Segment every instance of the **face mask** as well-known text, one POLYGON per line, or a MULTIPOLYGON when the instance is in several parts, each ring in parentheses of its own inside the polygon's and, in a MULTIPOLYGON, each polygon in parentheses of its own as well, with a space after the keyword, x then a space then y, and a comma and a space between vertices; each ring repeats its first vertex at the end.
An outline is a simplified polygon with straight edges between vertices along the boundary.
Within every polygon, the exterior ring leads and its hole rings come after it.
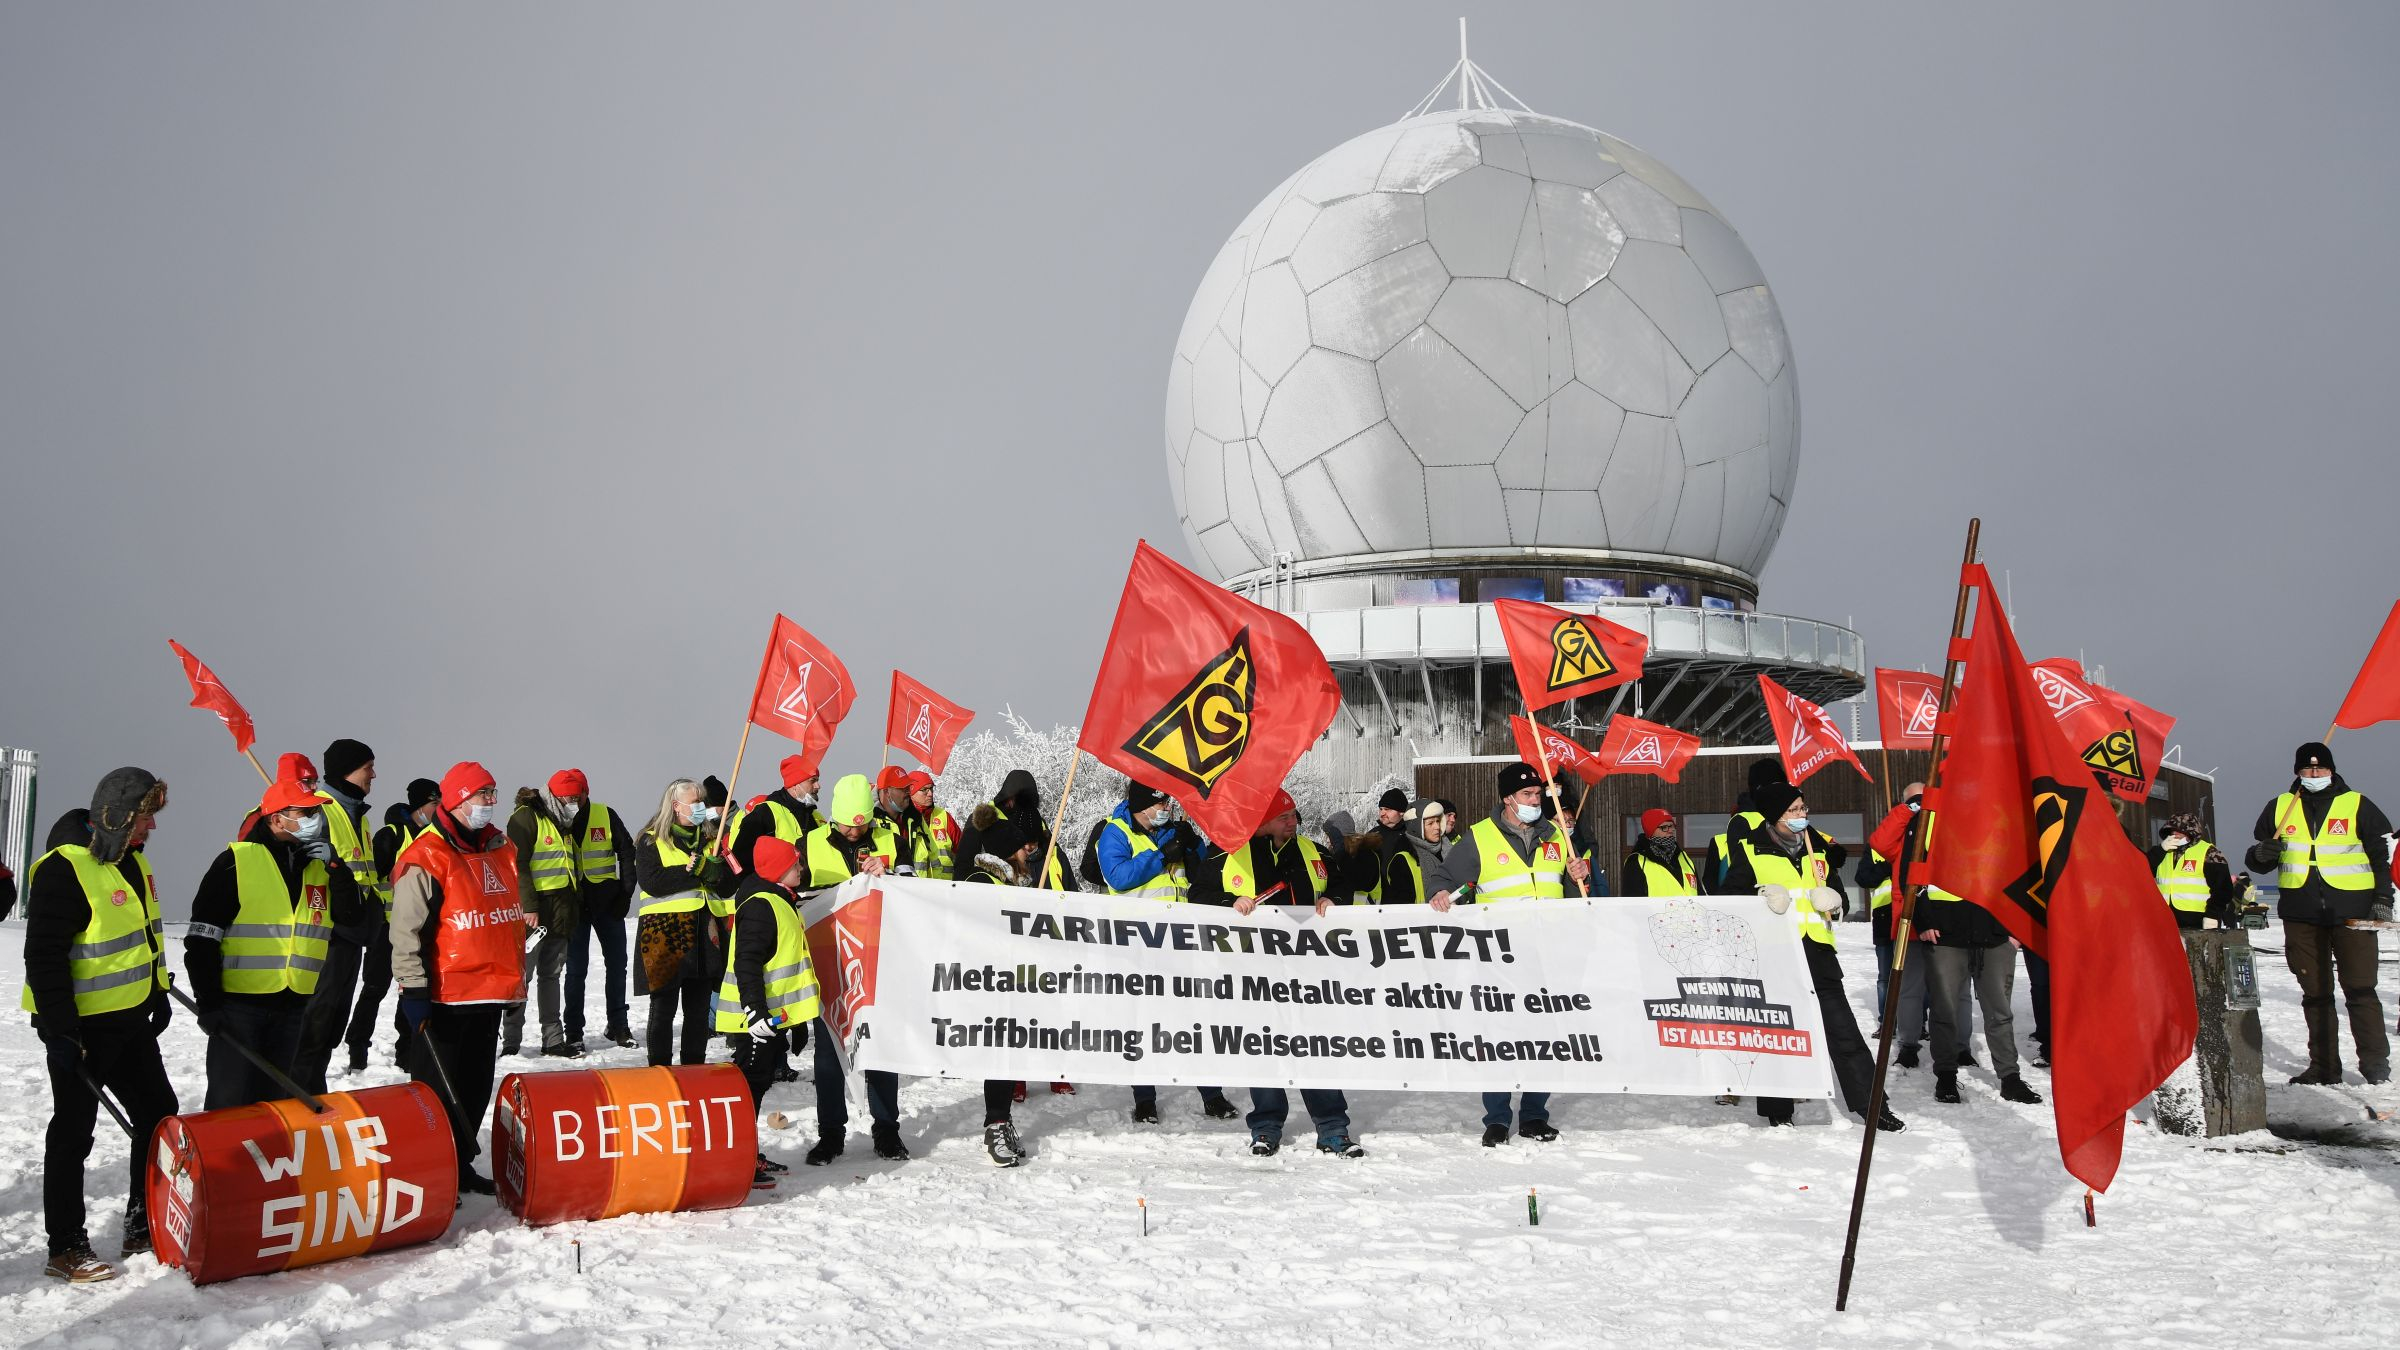
POLYGON ((2332 780, 2331 775, 2323 777, 2309 777, 2303 776, 2299 780, 2304 789, 2313 792, 2320 792, 2326 790, 2331 786, 2332 780))
POLYGON ((478 802, 468 805, 466 815, 466 823, 470 829, 479 831, 489 827, 495 808, 494 804, 478 802))
POLYGON ((583 804, 580 799, 570 798, 562 798, 553 800, 553 813, 559 821, 570 821, 579 813, 583 804))
POLYGON ((321 812, 302 816, 292 828, 291 833, 295 841, 306 843, 314 842, 323 837, 326 827, 324 818, 321 812))
POLYGON ((2189 840, 2183 835, 2169 835, 2162 842, 2163 848, 2170 852, 2178 851, 2188 846, 2189 840))
POLYGON ((704 802, 693 802, 689 808, 691 825, 696 826, 706 825, 715 818, 715 810, 704 802))
POLYGON ((812 807, 818 806, 818 796, 816 792, 812 791, 805 794, 794 793, 794 798, 797 802, 812 807))
POLYGON ((1788 818, 1783 822, 1785 828, 1796 834, 1804 833, 1809 829, 1810 821, 1807 816, 1788 818))
POLYGON ((1519 804, 1514 806, 1516 817, 1520 822, 1529 824, 1538 821, 1541 817, 1541 810, 1539 805, 1527 805, 1519 804))

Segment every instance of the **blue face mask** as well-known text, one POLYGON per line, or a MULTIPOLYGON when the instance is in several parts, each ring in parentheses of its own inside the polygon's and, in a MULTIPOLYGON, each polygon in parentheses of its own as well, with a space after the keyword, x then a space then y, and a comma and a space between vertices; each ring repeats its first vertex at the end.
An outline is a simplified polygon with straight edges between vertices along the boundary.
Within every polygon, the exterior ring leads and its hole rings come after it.
POLYGON ((2320 778, 2303 776, 2299 780, 2302 787, 2306 790, 2313 792, 2321 792, 2329 789, 2332 783, 2332 777, 2328 775, 2320 778))
POLYGON ((1538 821, 1541 817, 1541 809, 1539 805, 1529 805, 1517 804, 1514 808, 1516 817, 1520 822, 1529 824, 1538 821))

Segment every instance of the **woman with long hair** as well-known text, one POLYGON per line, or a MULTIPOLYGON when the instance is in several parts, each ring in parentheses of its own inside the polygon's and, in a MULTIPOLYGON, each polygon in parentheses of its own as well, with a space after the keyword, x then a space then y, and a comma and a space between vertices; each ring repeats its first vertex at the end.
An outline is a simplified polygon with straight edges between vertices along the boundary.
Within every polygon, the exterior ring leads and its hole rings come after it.
POLYGON ((734 887, 729 861, 715 853, 715 809, 706 803, 701 783, 681 777, 666 786, 656 814, 640 832, 635 845, 638 917, 636 940, 638 959, 636 992, 648 996, 647 1050, 651 1066, 675 1063, 677 1015, 681 1013, 680 1062, 687 1065, 705 1063, 711 1025, 709 1001, 724 973, 723 922, 734 887))

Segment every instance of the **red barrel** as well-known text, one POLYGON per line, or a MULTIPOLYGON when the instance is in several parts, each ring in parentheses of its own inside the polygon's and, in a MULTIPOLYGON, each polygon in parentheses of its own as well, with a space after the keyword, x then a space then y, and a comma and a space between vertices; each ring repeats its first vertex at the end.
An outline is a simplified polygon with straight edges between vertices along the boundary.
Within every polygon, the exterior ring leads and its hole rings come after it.
POLYGON ((457 1206, 458 1162, 450 1125, 439 1099, 426 1084, 413 1083, 321 1096, 327 1112, 317 1114, 293 1099, 168 1118, 159 1126, 147 1181, 148 1205, 156 1254, 163 1264, 185 1268, 196 1285, 276 1271, 429 1241, 445 1233, 457 1206))
POLYGON ((501 1202, 530 1226, 631 1214, 737 1207, 749 1193, 757 1154, 756 1126, 746 1081, 737 1067, 722 1065, 512 1074, 500 1086, 493 1121, 495 1177, 501 1202))

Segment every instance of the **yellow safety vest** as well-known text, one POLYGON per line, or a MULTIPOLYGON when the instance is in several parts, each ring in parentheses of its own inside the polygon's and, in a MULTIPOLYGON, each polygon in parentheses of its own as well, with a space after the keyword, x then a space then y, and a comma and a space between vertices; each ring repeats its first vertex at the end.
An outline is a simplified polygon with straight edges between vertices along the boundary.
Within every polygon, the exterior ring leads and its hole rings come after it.
MULTIPOLYGON (((818 984, 811 964, 806 932, 796 909, 779 889, 767 889, 739 897, 743 902, 765 899, 777 928, 777 943, 762 977, 767 1014, 781 1027, 816 1019, 821 1010, 818 984)), ((714 1028, 721 1033, 741 1033, 748 1029, 748 1014, 740 1000, 739 984, 730 961, 714 1003, 714 1028)), ((727 935, 727 950, 731 952, 732 934, 727 935)), ((736 925, 741 908, 736 906, 736 925)))
POLYGON ((534 847, 527 871, 536 892, 568 889, 580 882, 588 883, 617 877, 617 862, 611 834, 618 827, 608 808, 597 803, 588 803, 586 821, 572 845, 551 815, 537 807, 528 808, 534 815, 534 847))
POLYGON ((327 863, 311 857, 300 871, 298 895, 292 893, 269 845, 239 841, 231 845, 239 903, 235 918, 221 939, 222 990, 227 994, 264 995, 288 990, 305 995, 314 992, 328 951, 330 875, 327 863))
MULTIPOLYGON (((1238 899, 1257 895, 1257 872, 1254 864, 1253 849, 1255 841, 1250 841, 1226 858, 1223 868, 1223 885, 1227 894, 1238 899)), ((1318 849, 1306 837, 1296 837, 1294 842, 1310 872, 1316 894, 1311 900, 1322 898, 1328 877, 1327 868, 1318 849)))
MULTIPOLYGON (((1888 907, 1893 899, 1896 873, 1887 871, 1884 880, 1870 890, 1871 909, 1888 907)), ((1924 887, 1924 898, 1935 901, 1952 902, 1959 901, 1961 897, 1927 883, 1924 887)), ((1886 861, 1879 852, 1869 849, 1869 857, 1879 862, 1886 861)), ((1931 924, 1920 924, 1920 926, 1940 927, 1938 921, 1931 924)), ((1924 859, 1916 859, 1916 865, 1923 865, 1924 859)))
POLYGON ((1526 899, 1564 899, 1567 846, 1555 831, 1536 845, 1534 862, 1523 861, 1498 824, 1488 816, 1475 822, 1467 832, 1467 845, 1475 850, 1481 866, 1474 884, 1476 903, 1526 899))
POLYGON ((1756 883, 1760 885, 1780 885, 1791 891, 1804 935, 1829 947, 1836 945, 1833 929, 1815 907, 1811 897, 1813 888, 1828 885, 1829 869, 1825 859, 1810 848, 1798 864, 1779 851, 1761 852, 1750 839, 1740 841, 1747 854, 1756 883))
POLYGON ((937 806, 928 813, 920 838, 919 856, 916 865, 920 874, 934 879, 949 880, 955 876, 954 842, 951 833, 953 818, 945 809, 937 806))
MULTIPOLYGON (((46 854, 29 870, 27 886, 43 864, 56 857, 72 868, 92 914, 69 948, 69 971, 75 1008, 80 1017, 139 1008, 172 982, 164 958, 152 877, 143 854, 129 852, 138 879, 127 880, 122 864, 102 864, 85 845, 63 845, 46 854)), ((36 1006, 29 987, 22 992, 21 1008, 32 1012, 36 1006)))
POLYGON ((2317 832, 2312 837, 2297 793, 2281 793, 2276 801, 2276 818, 2280 824, 2280 888, 2286 892, 2303 886, 2312 867, 2330 888, 2345 891, 2367 891, 2373 887, 2372 869, 2365 843, 2358 836, 2359 793, 2350 790, 2334 798, 2317 832))
POLYGON ((362 831, 352 820, 346 807, 333 795, 320 789, 316 795, 324 803, 323 813, 327 820, 328 840, 337 856, 350 870, 364 898, 380 904, 388 912, 391 901, 388 887, 378 868, 372 845, 372 831, 362 831))
POLYGON ((1646 854, 1636 852, 1635 856, 1645 879, 1647 895, 1651 897, 1693 896, 1699 894, 1696 871, 1688 855, 1678 850, 1679 872, 1671 872, 1646 854))
MULTIPOLYGON (((853 875, 843 850, 833 842, 833 825, 825 823, 808 832, 805 842, 805 856, 810 875, 809 885, 812 890, 837 886, 853 875)), ((895 865, 898 857, 897 839, 886 826, 872 826, 870 852, 883 858, 887 869, 895 865)))
MULTIPOLYGON (((696 888, 660 896, 639 889, 637 915, 693 912, 705 907, 713 916, 724 917, 732 913, 731 897, 718 897, 696 888)), ((675 844, 670 838, 659 836, 650 840, 664 866, 690 868, 693 864, 693 855, 675 844)))
POLYGON ((2202 840, 2195 840, 2184 848, 2162 857, 2155 874, 2163 897, 2174 910, 2198 914, 2206 911, 2211 892, 2205 874, 2205 860, 2212 845, 2202 840))
MULTIPOLYGON (((1179 902, 1188 900, 1189 883, 1184 869, 1181 865, 1164 866, 1159 873, 1139 887, 1126 891, 1111 890, 1111 894, 1179 902)), ((1123 820, 1112 814, 1104 823, 1125 836, 1134 857, 1161 851, 1151 837, 1131 827, 1123 820)))
POLYGON ((1418 862, 1412 846, 1395 853, 1393 861, 1397 865, 1405 865, 1407 869, 1407 883, 1405 887, 1386 876, 1379 903, 1405 903, 1424 904, 1426 900, 1423 869, 1418 862))

